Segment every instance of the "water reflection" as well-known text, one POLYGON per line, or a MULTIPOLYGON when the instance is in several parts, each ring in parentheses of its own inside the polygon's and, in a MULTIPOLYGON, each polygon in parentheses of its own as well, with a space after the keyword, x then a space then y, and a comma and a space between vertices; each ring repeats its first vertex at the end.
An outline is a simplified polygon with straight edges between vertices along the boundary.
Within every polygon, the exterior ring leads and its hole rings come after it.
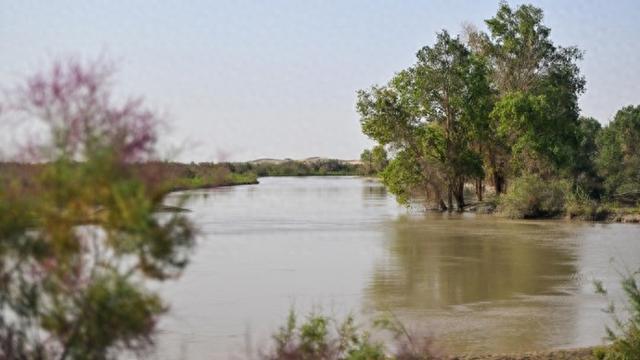
POLYGON ((406 321, 416 322, 419 327, 430 327, 449 348, 459 351, 481 352, 498 348, 502 350, 540 349, 555 343, 552 334, 563 332, 564 339, 570 334, 575 311, 571 306, 563 306, 577 289, 576 244, 570 240, 573 235, 562 224, 527 222, 506 222, 490 218, 457 216, 442 219, 432 214, 428 219, 404 217, 387 223, 386 254, 376 262, 371 280, 365 291, 364 307, 368 313, 391 310, 406 321), (549 313, 550 305, 563 308, 561 315, 549 313), (549 326, 550 315, 565 319, 549 326))
POLYGON ((378 200, 385 200, 389 197, 386 187, 378 181, 374 179, 364 179, 362 187, 362 199, 365 203, 373 199, 378 200))
POLYGON ((475 219, 459 219, 443 221, 409 219, 405 217, 397 221, 388 223, 387 252, 385 257, 379 260, 375 267, 373 279, 367 291, 377 307, 389 307, 421 310, 459 304, 508 299, 516 295, 536 295, 555 294, 570 291, 577 270, 575 248, 570 244, 547 244, 568 237, 568 233, 559 227, 537 224, 509 223, 475 219))

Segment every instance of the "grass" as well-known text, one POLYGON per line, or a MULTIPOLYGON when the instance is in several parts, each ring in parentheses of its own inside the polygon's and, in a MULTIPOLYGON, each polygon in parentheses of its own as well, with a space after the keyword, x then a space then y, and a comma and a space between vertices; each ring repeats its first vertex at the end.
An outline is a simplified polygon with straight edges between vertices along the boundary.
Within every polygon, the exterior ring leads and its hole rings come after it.
POLYGON ((258 183, 256 174, 250 173, 228 173, 223 175, 203 176, 199 176, 191 178, 185 177, 180 177, 172 180, 168 187, 170 192, 175 191, 189 190, 211 188, 236 185, 256 184, 258 183))
POLYGON ((405 326, 394 317, 381 318, 374 322, 374 328, 391 334, 393 340, 390 344, 372 339, 370 331, 364 330, 357 325, 353 317, 349 316, 343 321, 337 321, 333 318, 313 312, 301 323, 292 309, 287 318, 286 323, 273 334, 271 346, 259 353, 257 358, 267 360, 300 360, 311 359, 338 360, 428 360, 445 359, 443 355, 435 351, 431 337, 418 335, 407 330, 405 326))

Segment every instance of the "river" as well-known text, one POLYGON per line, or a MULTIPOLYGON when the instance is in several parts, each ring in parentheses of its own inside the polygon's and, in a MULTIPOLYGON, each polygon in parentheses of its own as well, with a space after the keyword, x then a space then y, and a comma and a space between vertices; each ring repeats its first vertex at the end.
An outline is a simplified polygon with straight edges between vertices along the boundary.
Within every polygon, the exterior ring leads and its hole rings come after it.
MULTIPOLYGON (((359 177, 282 177, 259 179, 261 184, 191 191, 186 205, 201 234, 190 265, 179 280, 165 283, 161 290, 171 309, 159 324, 158 359, 208 359, 242 356, 249 346, 260 348, 266 346, 271 332, 284 323, 288 310, 293 307, 303 316, 313 310, 341 318, 350 312, 363 322, 384 314, 392 313, 418 332, 432 335, 440 348, 453 353, 498 353, 588 346, 602 343, 607 315, 601 311, 607 300, 594 293, 593 280, 598 278, 609 288, 613 299, 620 298, 619 271, 636 267, 640 258, 640 229, 638 225, 589 223, 562 221, 514 221, 487 215, 464 214, 460 215, 423 214, 400 207, 379 182, 359 177)), ((185 194, 175 193, 168 200, 185 194)))

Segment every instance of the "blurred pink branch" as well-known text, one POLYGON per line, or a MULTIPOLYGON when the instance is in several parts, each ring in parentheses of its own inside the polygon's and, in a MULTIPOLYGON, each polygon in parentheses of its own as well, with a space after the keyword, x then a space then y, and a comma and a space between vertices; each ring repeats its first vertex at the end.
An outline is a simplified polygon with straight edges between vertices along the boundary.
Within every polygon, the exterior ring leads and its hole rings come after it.
POLYGON ((51 135, 50 144, 35 144, 28 142, 26 153, 38 152, 43 161, 60 156, 82 161, 96 150, 110 150, 117 161, 132 162, 146 160, 152 155, 157 138, 156 128, 159 123, 158 117, 151 111, 144 107, 142 99, 138 98, 125 100, 122 104, 116 104, 113 100, 110 81, 114 72, 114 66, 104 61, 85 63, 71 59, 55 62, 49 70, 28 77, 25 84, 15 90, 6 111, 25 115, 25 121, 38 121, 49 127, 51 135))

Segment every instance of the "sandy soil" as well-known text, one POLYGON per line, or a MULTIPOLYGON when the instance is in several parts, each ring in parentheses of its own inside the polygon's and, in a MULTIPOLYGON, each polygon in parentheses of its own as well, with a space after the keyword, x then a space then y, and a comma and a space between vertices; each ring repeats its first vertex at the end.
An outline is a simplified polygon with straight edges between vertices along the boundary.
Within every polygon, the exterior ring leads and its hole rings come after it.
POLYGON ((579 348, 581 349, 558 350, 543 352, 536 352, 517 354, 501 354, 479 355, 462 355, 450 357, 449 360, 593 360, 597 359, 593 355, 593 348, 579 348))

